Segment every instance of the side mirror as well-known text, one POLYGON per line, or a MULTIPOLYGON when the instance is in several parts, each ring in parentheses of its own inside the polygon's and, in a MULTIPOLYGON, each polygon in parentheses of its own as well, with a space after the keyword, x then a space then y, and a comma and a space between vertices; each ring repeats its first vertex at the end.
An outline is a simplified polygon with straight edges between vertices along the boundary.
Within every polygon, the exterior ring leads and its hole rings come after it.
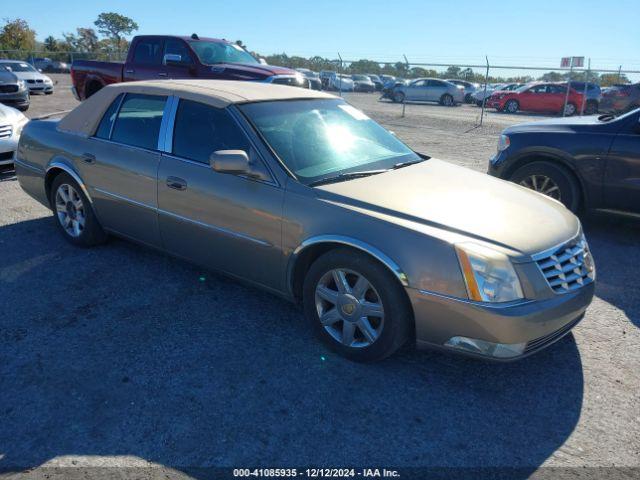
POLYGON ((250 173, 250 169, 249 158, 247 154, 244 150, 218 150, 211 154, 209 158, 211 168, 216 172, 223 173, 241 175, 250 173))
POLYGON ((264 58, 259 58, 258 60, 260 64, 264 65, 268 65, 268 64, 264 58))
POLYGON ((166 65, 180 66, 183 65, 182 56, 178 54, 165 54, 163 58, 163 64, 166 65))

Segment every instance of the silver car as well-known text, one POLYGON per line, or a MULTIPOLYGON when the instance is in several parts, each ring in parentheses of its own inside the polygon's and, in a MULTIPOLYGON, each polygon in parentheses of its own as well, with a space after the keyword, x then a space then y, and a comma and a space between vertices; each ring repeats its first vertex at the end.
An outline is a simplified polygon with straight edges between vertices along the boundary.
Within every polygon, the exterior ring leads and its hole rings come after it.
POLYGON ((36 93, 52 94, 54 91, 54 85, 52 79, 48 76, 42 73, 29 63, 23 61, 11 60, 0 60, 0 66, 2 66, 14 73, 17 77, 25 82, 31 94, 36 93))
POLYGON ((0 104, 0 166, 8 165, 12 164, 14 160, 14 156, 22 130, 29 120, 24 114, 13 108, 0 104))
POLYGON ((89 246, 104 242, 109 234, 135 240, 302 303, 308 325, 327 346, 352 359, 366 361, 387 357, 407 342, 497 360, 511 360, 534 353, 565 335, 582 317, 594 294, 595 269, 579 220, 560 203, 529 189, 416 153, 366 115, 341 99, 318 91, 262 83, 201 80, 166 80, 117 84, 103 88, 60 121, 31 121, 24 130, 17 151, 16 170, 21 187, 32 197, 52 209, 58 231, 74 245, 89 246))
POLYGON ((444 80, 433 78, 420 78, 410 82, 408 85, 395 86, 391 96, 394 102, 401 103, 407 101, 436 102, 445 106, 453 106, 464 102, 464 88, 444 80))

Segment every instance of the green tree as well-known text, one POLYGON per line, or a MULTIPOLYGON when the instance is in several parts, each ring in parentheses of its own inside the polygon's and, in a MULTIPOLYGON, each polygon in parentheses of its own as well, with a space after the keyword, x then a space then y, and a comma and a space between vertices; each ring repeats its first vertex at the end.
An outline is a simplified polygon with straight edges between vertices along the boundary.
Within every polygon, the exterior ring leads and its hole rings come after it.
POLYGON ((380 66, 377 62, 364 59, 362 59, 352 63, 349 68, 349 72, 356 74, 377 74, 381 71, 380 66))
POLYGON ((626 84, 631 82, 626 75, 622 74, 618 75, 617 73, 609 73, 600 75, 600 84, 602 87, 611 86, 617 84, 626 84))
POLYGON ((77 28, 77 38, 76 43, 78 51, 83 52, 93 52, 97 50, 99 41, 97 36, 95 30, 91 28, 77 28))
POLYGON ((45 50, 53 52, 58 51, 59 48, 58 41, 51 35, 44 39, 44 46, 45 50))
POLYGON ((449 78, 459 78, 462 70, 460 67, 456 66, 451 66, 446 69, 444 77, 449 78))
POLYGON ((123 46, 123 37, 132 33, 133 31, 138 30, 138 24, 132 19, 123 15, 113 12, 102 12, 94 23, 98 30, 102 35, 106 36, 112 40, 113 46, 116 50, 121 50, 123 46))
POLYGON ((10 50, 34 50, 36 45, 35 31, 31 29, 26 21, 17 17, 16 19, 4 19, 5 23, 3 27, 0 30, 0 48, 10 50))
POLYGON ((561 81, 564 79, 564 75, 561 73, 553 71, 543 74, 540 78, 540 80, 547 82, 554 82, 561 81))

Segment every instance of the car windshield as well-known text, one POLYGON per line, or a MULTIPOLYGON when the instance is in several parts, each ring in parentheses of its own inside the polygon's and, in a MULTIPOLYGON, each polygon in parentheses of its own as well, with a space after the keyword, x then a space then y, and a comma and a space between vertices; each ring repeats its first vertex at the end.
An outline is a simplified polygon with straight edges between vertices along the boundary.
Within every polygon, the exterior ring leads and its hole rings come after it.
POLYGON ((342 174, 373 170, 382 170, 391 168, 400 163, 420 161, 420 157, 385 129, 372 120, 363 113, 340 99, 322 100, 309 100, 277 101, 246 104, 239 107, 288 169, 305 185, 342 174))
POLYGON ((524 85, 520 87, 516 89, 515 88, 515 92, 520 93, 524 92, 528 90, 533 86, 531 85, 524 85))
POLYGON ((365 76, 366 75, 353 75, 353 79, 355 80, 362 81, 370 81, 370 78, 365 76))
POLYGON ((34 67, 27 63, 19 62, 8 62, 2 64, 5 68, 11 71, 16 72, 29 72, 38 71, 34 67))
POLYGON ((259 61, 241 47, 237 45, 222 42, 204 41, 190 41, 189 43, 202 63, 208 65, 223 63, 259 64, 259 61))

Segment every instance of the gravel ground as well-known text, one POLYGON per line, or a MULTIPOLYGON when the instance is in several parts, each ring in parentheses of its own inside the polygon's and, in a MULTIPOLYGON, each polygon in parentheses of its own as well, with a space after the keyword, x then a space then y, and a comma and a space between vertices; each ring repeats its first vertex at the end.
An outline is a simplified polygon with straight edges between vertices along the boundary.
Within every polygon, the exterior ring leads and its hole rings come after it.
MULTIPOLYGON (((65 242, 55 230, 50 213, 22 192, 10 171, 0 176, 0 344, 0 470, 30 469, 32 478, 52 474, 51 466, 161 466, 184 471, 189 467, 225 466, 520 467, 511 478, 525 478, 540 467, 567 467, 576 476, 604 476, 584 467, 640 467, 640 292, 636 270, 640 264, 639 224, 615 219, 585 218, 585 228, 599 270, 596 297, 585 318, 568 337, 533 357, 511 364, 491 364, 433 352, 407 350, 374 366, 352 363, 325 351, 304 328, 299 308, 259 290, 250 288, 151 250, 116 239, 97 249, 77 249, 65 242)), ((377 95, 351 94, 347 99, 389 128, 416 150, 482 171, 495 148, 496 136, 504 126, 537 117, 488 113, 483 127, 474 128, 478 108, 407 105, 404 119, 399 106, 378 101, 377 95)), ((33 97, 30 117, 74 107, 66 76, 55 76, 59 87, 52 97, 33 97)), ((189 477, 205 479, 206 474, 189 471, 189 477)))

